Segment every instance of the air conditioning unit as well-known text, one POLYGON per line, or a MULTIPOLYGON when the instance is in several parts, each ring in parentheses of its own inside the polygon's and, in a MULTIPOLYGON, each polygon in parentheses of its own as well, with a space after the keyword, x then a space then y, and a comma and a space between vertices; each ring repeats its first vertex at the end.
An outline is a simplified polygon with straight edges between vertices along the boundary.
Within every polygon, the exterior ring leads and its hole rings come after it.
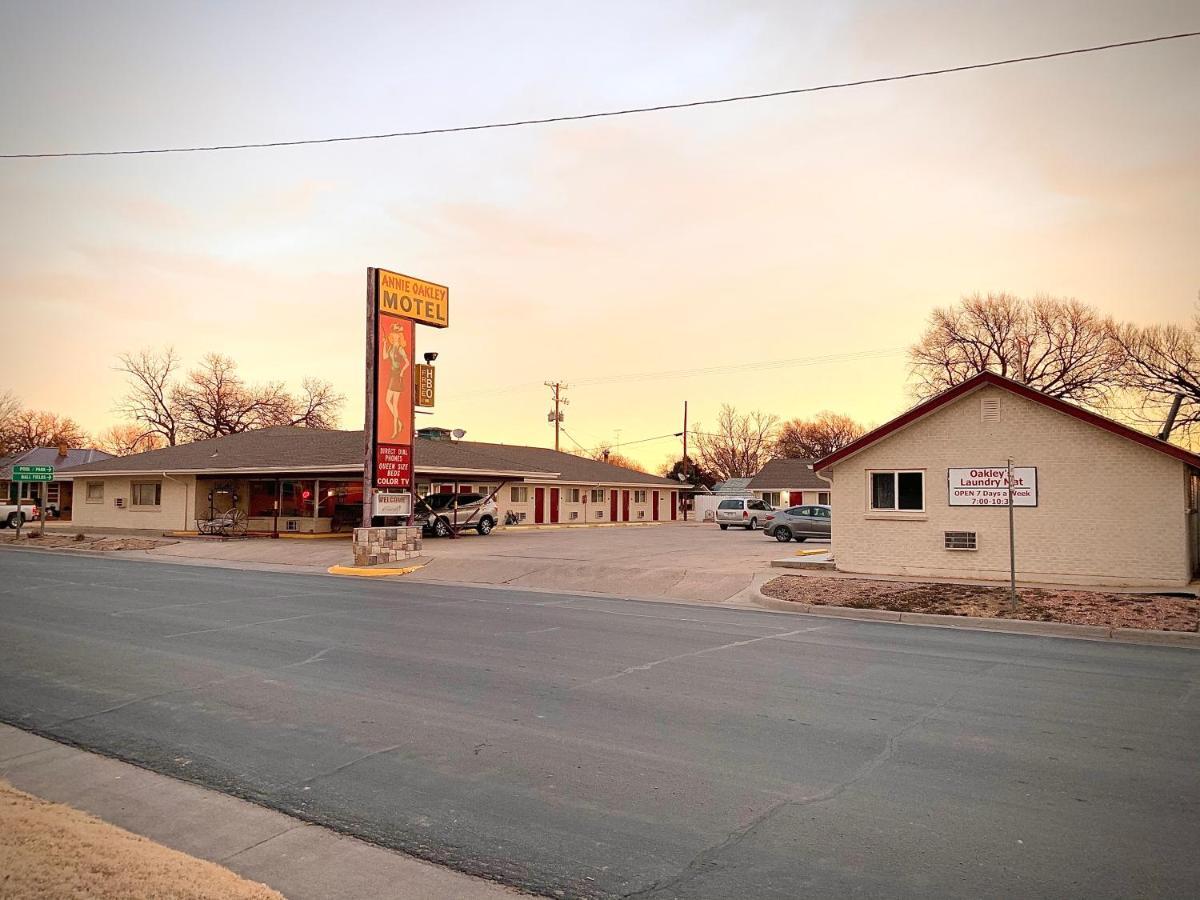
POLYGON ((964 551, 973 551, 977 550, 977 533, 973 531, 948 531, 944 533, 945 549, 949 550, 964 551))
POLYGON ((285 527, 285 531, 290 532, 299 532, 299 522, 293 519, 289 519, 286 523, 285 527))
POLYGON ((117 497, 113 499, 114 507, 120 509, 125 507, 125 498, 117 497))

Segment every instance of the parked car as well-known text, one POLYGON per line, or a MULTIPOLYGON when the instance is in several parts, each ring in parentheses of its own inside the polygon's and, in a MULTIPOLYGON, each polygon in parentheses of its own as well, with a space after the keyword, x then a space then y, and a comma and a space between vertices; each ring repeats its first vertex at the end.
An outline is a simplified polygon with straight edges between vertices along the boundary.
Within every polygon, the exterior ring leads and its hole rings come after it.
POLYGON ((774 537, 782 543, 794 539, 801 543, 810 537, 828 539, 831 534, 831 507, 827 505, 807 505, 794 507, 774 512, 768 517, 764 529, 765 535, 774 537))
POLYGON ((726 530, 731 526, 742 527, 748 530, 756 530, 765 525, 768 514, 773 511, 771 507, 761 500, 745 498, 727 498, 719 502, 716 512, 716 520, 721 530, 726 530))
POLYGON ((27 521, 37 521, 40 514, 38 507, 31 501, 22 503, 19 512, 17 503, 4 502, 0 504, 0 528, 15 528, 27 521))
POLYGON ((417 501, 414 510, 414 524, 421 525, 425 533, 443 537, 448 536, 452 531, 475 530, 481 535, 487 535, 492 531, 498 521, 498 507, 493 497, 479 493, 440 493, 429 495, 417 501))

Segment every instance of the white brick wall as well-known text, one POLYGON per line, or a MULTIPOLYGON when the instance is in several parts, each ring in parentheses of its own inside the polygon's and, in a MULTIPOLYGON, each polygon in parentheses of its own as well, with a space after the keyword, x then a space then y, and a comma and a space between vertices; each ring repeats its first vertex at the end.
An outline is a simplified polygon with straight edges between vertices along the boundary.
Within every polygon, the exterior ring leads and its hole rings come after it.
POLYGON ((1085 584, 1177 586, 1188 583, 1191 571, 1186 518, 1186 468, 1182 462, 990 385, 950 404, 822 473, 833 478, 833 549, 839 571, 1005 580, 1008 576, 1008 509, 948 506, 947 468, 967 466, 1002 466, 1010 455, 1015 465, 1038 467, 1039 507, 1015 509, 1019 580, 1085 584), (869 469, 925 469, 925 513, 880 517, 869 511, 869 469), (952 529, 978 533, 978 551, 946 551, 942 535, 952 529), (1000 396, 1001 414, 999 423, 983 423, 980 413, 981 398, 1000 396))
POLYGON ((81 475, 74 482, 72 512, 72 523, 83 529, 90 527, 163 531, 194 530, 194 498, 196 489, 194 476, 175 476, 176 480, 159 476, 138 476, 134 478, 113 476, 89 478, 81 475), (161 505, 157 507, 132 507, 131 481, 161 483, 161 505), (104 495, 101 502, 87 502, 87 485, 89 481, 103 481, 104 495), (121 509, 114 502, 117 497, 125 502, 121 509))

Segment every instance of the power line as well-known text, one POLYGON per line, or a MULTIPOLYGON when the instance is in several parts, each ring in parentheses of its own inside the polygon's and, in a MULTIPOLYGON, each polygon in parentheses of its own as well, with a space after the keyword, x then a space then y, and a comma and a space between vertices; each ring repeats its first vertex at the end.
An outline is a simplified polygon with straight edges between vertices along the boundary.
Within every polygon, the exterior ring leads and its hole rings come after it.
POLYGON ((257 149, 394 139, 543 125, 684 109, 790 96, 930 77, 1099 52, 1200 36, 1200 32, 1185 32, 1052 52, 878 77, 757 93, 576 114, 375 134, 221 145, 115 150, 0 154, 0 159, 66 158, 207 152, 257 149))

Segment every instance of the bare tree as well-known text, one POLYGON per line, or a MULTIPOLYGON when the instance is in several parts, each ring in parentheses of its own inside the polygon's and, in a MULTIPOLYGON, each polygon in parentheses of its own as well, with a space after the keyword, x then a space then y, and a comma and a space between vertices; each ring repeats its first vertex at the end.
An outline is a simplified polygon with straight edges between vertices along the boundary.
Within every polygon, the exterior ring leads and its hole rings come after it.
POLYGON ((183 382, 172 387, 169 401, 177 411, 180 430, 190 439, 197 440, 249 431, 288 422, 292 400, 280 382, 270 382, 257 386, 248 386, 237 373, 237 364, 231 357, 217 353, 208 353, 197 368, 188 371, 183 382))
POLYGON ((126 374, 129 384, 127 394, 117 403, 116 412, 124 418, 142 425, 148 432, 160 435, 167 445, 175 445, 181 436, 178 409, 172 398, 172 381, 180 359, 172 347, 159 351, 144 349, 136 353, 119 354, 117 370, 126 374))
POLYGON ((818 459, 837 451, 864 434, 866 429, 848 416, 823 410, 810 420, 795 419, 782 424, 772 452, 779 457, 797 459, 818 459))
POLYGON ((276 424, 287 424, 318 429, 332 429, 336 427, 340 416, 340 411, 345 402, 345 396, 335 391, 331 383, 307 376, 303 381, 300 394, 292 398, 286 411, 286 420, 276 424))
POLYGON ((593 449, 580 451, 580 455, 596 460, 640 472, 647 471, 643 466, 631 458, 614 449, 612 444, 603 444, 593 449))
POLYGON ((1200 429, 1200 307, 1198 307, 1190 329, 1179 325, 1141 327, 1130 324, 1110 323, 1110 334, 1123 353, 1124 364, 1121 374, 1121 384, 1139 405, 1130 411, 1131 418, 1147 425, 1161 426, 1168 407, 1177 394, 1183 394, 1183 401, 1176 422, 1177 435, 1187 438, 1200 429))
POLYGON ((955 307, 934 309, 924 335, 908 350, 918 396, 925 399, 985 371, 992 371, 1059 398, 1091 406, 1101 405, 1117 387, 1125 357, 1096 311, 1076 301, 1039 296, 1027 301, 1006 293, 967 296, 955 307))
POLYGON ((774 440, 774 433, 778 420, 776 416, 757 411, 742 415, 726 403, 721 409, 715 431, 705 431, 697 423, 695 436, 696 458, 704 469, 721 479, 737 477, 753 477, 771 457, 774 440))
POLYGON ((16 418, 22 408, 21 402, 15 393, 10 390, 4 390, 0 395, 0 457, 7 456, 14 452, 16 418))
POLYGON ((7 441, 10 445, 9 452, 21 452, 40 447, 56 447, 62 445, 70 447, 80 447, 88 441, 87 434, 72 419, 46 411, 27 409, 20 409, 11 417, 7 441))
POLYGON ((96 448, 117 456, 126 456, 161 448, 166 445, 165 439, 157 431, 149 430, 140 423, 122 423, 111 426, 96 437, 96 448))

